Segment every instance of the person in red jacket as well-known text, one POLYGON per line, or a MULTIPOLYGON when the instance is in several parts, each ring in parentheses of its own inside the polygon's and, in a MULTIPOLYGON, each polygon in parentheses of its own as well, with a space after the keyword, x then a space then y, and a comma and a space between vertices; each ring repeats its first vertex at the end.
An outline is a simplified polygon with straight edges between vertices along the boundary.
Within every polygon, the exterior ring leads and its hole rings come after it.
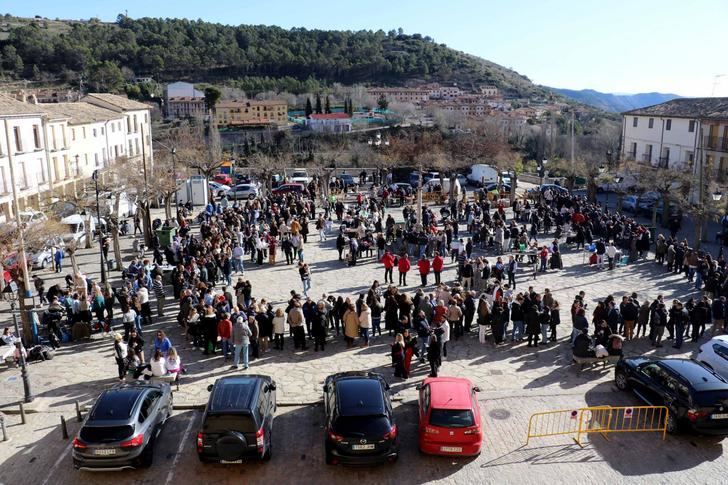
POLYGON ((417 264, 419 269, 420 274, 422 283, 422 287, 427 287, 427 277, 430 271, 430 266, 431 268, 430 262, 424 254, 423 254, 417 264))
POLYGON ((399 286, 407 286, 406 278, 407 274, 411 267, 411 265, 407 254, 406 254, 399 258, 398 266, 399 274, 399 286))
POLYGON ((387 249, 381 259, 385 269, 384 283, 388 283, 393 284, 393 270, 395 258, 387 249))
POLYGON ((434 258, 432 262, 432 269, 434 273, 435 277, 435 284, 438 285, 440 284, 440 276, 444 266, 444 259, 440 256, 439 252, 435 252, 434 258))
POLYGON ((221 340, 221 345, 223 353, 224 361, 228 359, 233 350, 233 346, 231 341, 232 335, 232 323, 230 319, 230 315, 227 313, 225 313, 223 318, 219 320, 217 327, 217 333, 221 340))

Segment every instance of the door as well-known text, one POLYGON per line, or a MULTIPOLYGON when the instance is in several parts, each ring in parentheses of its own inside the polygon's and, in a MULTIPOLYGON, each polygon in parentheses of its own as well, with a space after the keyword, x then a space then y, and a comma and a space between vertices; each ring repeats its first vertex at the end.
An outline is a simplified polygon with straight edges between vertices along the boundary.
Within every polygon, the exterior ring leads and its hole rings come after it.
POLYGON ((661 370, 660 366, 655 363, 647 363, 642 365, 637 369, 635 377, 631 382, 637 394, 650 405, 660 405, 661 398, 655 394, 656 384, 660 379, 661 370))
POLYGON ((710 362, 716 372, 724 377, 728 378, 728 347, 715 342, 712 346, 714 352, 717 358, 710 362))

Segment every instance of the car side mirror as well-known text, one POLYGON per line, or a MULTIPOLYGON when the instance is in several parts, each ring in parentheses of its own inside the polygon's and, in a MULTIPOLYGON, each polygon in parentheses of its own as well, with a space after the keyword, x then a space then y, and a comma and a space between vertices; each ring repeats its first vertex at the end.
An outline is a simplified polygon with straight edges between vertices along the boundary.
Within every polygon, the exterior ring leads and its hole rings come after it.
POLYGON ((271 383, 271 384, 268 385, 267 390, 268 391, 272 391, 276 390, 276 385, 271 383))
POLYGON ((481 392, 481 389, 479 387, 475 386, 474 388, 473 386, 473 391, 476 392, 481 392))
POLYGON ((422 389, 422 385, 421 384, 417 384, 415 387, 416 390, 420 391, 422 389))
POLYGON ((211 384, 207 386, 208 393, 209 392, 211 392, 212 391, 214 386, 212 385, 214 384, 211 384))
POLYGON ((325 392, 329 392, 329 387, 328 385, 324 385, 323 387, 323 391, 325 392))

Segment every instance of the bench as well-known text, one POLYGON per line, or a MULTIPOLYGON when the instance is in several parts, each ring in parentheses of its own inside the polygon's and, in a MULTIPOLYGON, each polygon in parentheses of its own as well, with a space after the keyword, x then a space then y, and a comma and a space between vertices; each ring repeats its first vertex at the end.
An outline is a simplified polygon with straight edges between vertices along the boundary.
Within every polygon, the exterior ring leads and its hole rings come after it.
POLYGON ((610 355, 608 356, 599 358, 595 357, 584 357, 572 356, 572 362, 575 364, 579 364, 580 366, 579 371, 583 370, 587 365, 594 365, 602 363, 604 369, 609 364, 616 364, 623 357, 619 355, 610 355))
MULTIPOLYGON (((162 376, 153 376, 145 382, 156 383, 167 383, 175 386, 177 391, 179 391, 180 379, 180 372, 175 376, 168 375, 162 376)), ((133 376, 133 372, 129 372, 125 377, 125 382, 132 382, 136 380, 133 376)), ((141 376, 140 379, 144 379, 141 376)))

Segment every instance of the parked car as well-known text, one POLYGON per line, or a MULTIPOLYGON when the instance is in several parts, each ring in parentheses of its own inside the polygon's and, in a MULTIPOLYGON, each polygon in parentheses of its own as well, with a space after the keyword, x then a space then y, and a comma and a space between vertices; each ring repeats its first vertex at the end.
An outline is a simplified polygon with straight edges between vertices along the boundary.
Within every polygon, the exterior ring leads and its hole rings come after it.
POLYGON ((336 177, 341 181, 342 185, 343 184, 344 188, 356 185, 356 184, 352 175, 348 174, 341 174, 336 177))
POLYGON ((552 192, 559 193, 563 195, 568 195, 569 191, 564 187, 554 184, 543 184, 538 187, 533 188, 528 190, 528 195, 532 197, 536 196, 540 192, 542 193, 546 191, 546 189, 551 189, 552 192))
POLYGON ((369 465, 396 461, 398 457, 397 434, 397 426, 394 419, 389 393, 389 386, 383 377, 378 373, 353 371, 335 374, 327 377, 324 386, 325 424, 325 464, 369 465))
POLYGON ((290 176, 290 182, 304 184, 302 185, 307 186, 311 181, 311 176, 310 178, 305 170, 295 170, 290 176))
MULTIPOLYGON (((390 191, 390 192, 394 191, 401 190, 407 195, 413 195, 414 191, 413 187, 408 183, 399 182, 390 185, 387 187, 390 191)), ((379 188, 377 195, 381 197, 384 188, 379 188)))
POLYGON ((229 187, 233 185, 233 181, 231 176, 230 174, 222 173, 218 173, 213 176, 213 181, 219 184, 228 186, 229 187))
MULTIPOLYGON (((441 181, 438 177, 429 180, 423 184, 422 190, 425 192, 435 192, 442 191, 449 194, 450 190, 451 179, 448 177, 441 181)), ((460 184, 457 179, 454 180, 455 186, 454 192, 458 197, 462 192, 462 188, 460 184)))
POLYGON ((20 221, 27 226, 35 223, 44 222, 48 220, 47 216, 42 212, 34 210, 27 210, 25 211, 21 211, 18 213, 20 221))
MULTIPOLYGON (((409 174, 409 178, 408 183, 414 188, 419 187, 420 175, 419 171, 414 171, 409 174)), ((423 171, 422 176, 423 184, 427 183, 430 180, 435 179, 439 179, 439 172, 431 171, 423 171)))
POLYGON ((229 185, 225 185, 214 181, 209 181, 208 184, 211 192, 217 197, 221 197, 230 190, 231 187, 229 185))
POLYGON ((253 184, 238 184, 226 192, 225 194, 229 200, 236 199, 234 198, 243 199, 241 198, 253 199, 258 196, 258 188, 253 184))
MULTIPOLYGON (((664 210, 664 200, 661 198, 656 200, 648 199, 643 199, 641 198, 638 205, 638 211, 648 217, 651 217, 654 211, 659 219, 662 215, 664 210)), ((677 204, 670 202, 669 205, 669 217, 675 217, 682 218, 682 213, 681 209, 677 204)))
POLYGON ((248 184, 252 183, 252 181, 251 176, 247 173, 236 173, 234 176, 234 183, 237 184, 242 184, 244 183, 248 184))
POLYGON ((283 184, 272 190, 272 195, 282 195, 290 193, 306 193, 306 189, 304 185, 300 183, 287 183, 283 184))
POLYGON ((197 435, 197 457, 203 462, 234 463, 242 463, 244 458, 252 458, 268 461, 272 456, 272 439, 274 415, 277 407, 276 398, 276 385, 271 377, 262 375, 234 375, 220 378, 208 387, 210 396, 203 415, 202 425, 197 435))
MULTIPOLYGON (((65 232, 62 236, 65 245, 68 245, 69 243, 74 241, 80 247, 86 243, 86 237, 90 235, 92 238, 96 233, 97 226, 100 220, 93 216, 89 217, 79 214, 74 214, 64 218, 59 222, 67 228, 65 232), (88 221, 90 223, 90 227, 86 227, 88 221)), ((105 226, 105 222, 102 218, 100 222, 101 227, 105 226)))
POLYGON ((165 423, 172 413, 173 401, 170 385, 163 383, 153 384, 144 382, 136 382, 132 384, 121 384, 102 392, 84 421, 78 434, 73 441, 72 463, 76 469, 101 470, 118 470, 151 466, 153 460, 154 444, 165 423))
POLYGON ((56 236, 47 241, 43 248, 33 253, 29 258, 33 269, 43 269, 53 266, 54 256, 54 247, 59 247, 63 249, 65 245, 63 240, 60 236, 56 236))
POLYGON ((636 213, 638 205, 638 197, 633 195, 625 195, 622 200, 622 205, 621 210, 629 212, 636 213))
POLYGON ((713 370, 728 380, 728 335, 720 335, 713 338, 709 341, 705 343, 700 347, 697 359, 707 367, 713 370))
POLYGON ((699 362, 686 359, 652 359, 645 357, 634 357, 620 360, 615 367, 615 383, 618 389, 623 390, 633 389, 635 394, 649 405, 668 407, 667 432, 674 433, 687 426, 699 433, 714 435, 728 435, 728 381, 699 362))
POLYGON ((475 456, 480 454, 483 436, 480 410, 476 393, 481 391, 467 379, 450 377, 439 377, 435 378, 426 378, 418 388, 419 392, 419 448, 423 453, 441 455, 475 456))
MULTIPOLYGON (((483 187, 486 193, 487 192, 498 191, 498 184, 496 183, 489 183, 491 184, 487 184, 483 187)), ((501 187, 506 194, 510 194, 511 188, 512 187, 508 184, 503 183, 505 184, 501 184, 501 187)))

